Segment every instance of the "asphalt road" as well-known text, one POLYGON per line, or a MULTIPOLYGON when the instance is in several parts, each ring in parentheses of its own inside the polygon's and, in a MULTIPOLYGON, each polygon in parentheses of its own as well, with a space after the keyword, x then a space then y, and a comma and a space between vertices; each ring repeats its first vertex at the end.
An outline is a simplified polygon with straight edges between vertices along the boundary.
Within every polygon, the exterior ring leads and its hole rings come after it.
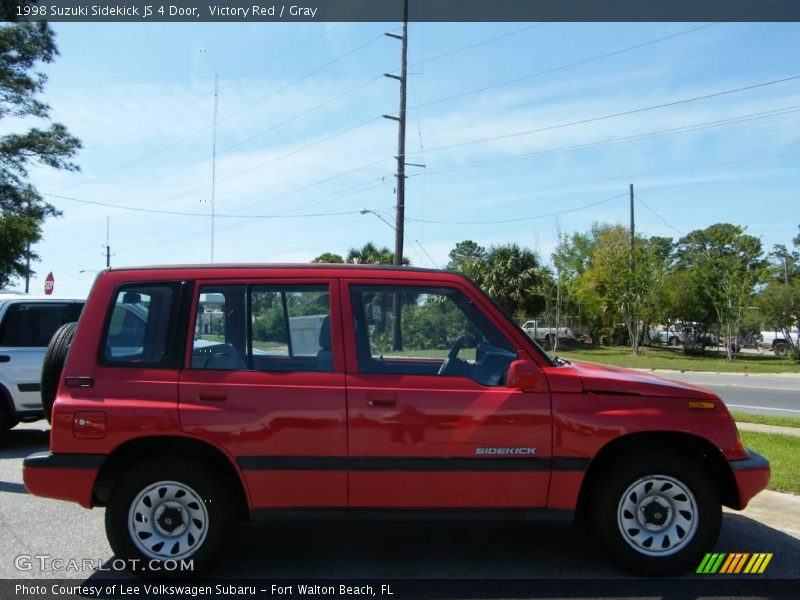
POLYGON ((700 386, 708 389, 719 395, 728 407, 732 410, 758 414, 800 418, 800 376, 722 374, 704 373, 656 372, 659 376, 700 386))
MULTIPOLYGON (((800 579, 800 539, 743 516, 726 513, 717 552, 774 552, 774 557, 764 575, 732 578, 691 575, 665 580, 631 578, 605 560, 601 548, 581 529, 512 524, 417 523, 345 523, 242 526, 222 565, 213 573, 213 577, 311 580, 324 579, 368 579, 377 583, 400 579, 394 600, 409 597, 588 597, 693 596, 780 597, 780 591, 769 591, 770 585, 786 590, 786 597, 793 596, 796 583, 778 580, 800 579), (444 579, 448 582, 428 586, 422 579, 444 579), (460 579, 491 581, 470 583, 460 579), (550 583, 533 585, 543 579, 550 583), (665 591, 682 590, 672 595, 665 591)), ((39 566, 34 558, 30 570, 21 570, 18 556, 47 556, 66 559, 93 559, 108 568, 112 554, 104 536, 103 509, 85 510, 74 504, 28 496, 21 482, 22 457, 47 447, 47 429, 41 423, 18 427, 0 445, 0 579, 16 578, 35 579, 62 577, 90 582, 121 576, 115 573, 87 570, 62 573, 39 566)))

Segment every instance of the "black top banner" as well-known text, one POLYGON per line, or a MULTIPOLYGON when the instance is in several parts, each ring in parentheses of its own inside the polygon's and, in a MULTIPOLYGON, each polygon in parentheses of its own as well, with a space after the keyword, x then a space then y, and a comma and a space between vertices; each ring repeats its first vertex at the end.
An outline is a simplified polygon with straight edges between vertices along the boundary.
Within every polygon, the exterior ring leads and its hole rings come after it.
POLYGON ((281 22, 397 22, 403 20, 405 1, 408 5, 408 20, 412 22, 715 22, 800 22, 800 0, 293 0, 283 3, 272 0, 92 0, 3 0, 2 18, 7 21, 150 22, 281 22))

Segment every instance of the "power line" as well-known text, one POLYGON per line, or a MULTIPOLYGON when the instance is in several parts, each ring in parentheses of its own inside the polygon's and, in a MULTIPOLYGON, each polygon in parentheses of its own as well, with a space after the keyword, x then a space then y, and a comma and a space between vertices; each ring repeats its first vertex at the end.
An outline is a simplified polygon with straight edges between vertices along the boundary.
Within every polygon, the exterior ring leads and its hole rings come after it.
MULTIPOLYGON (((313 112, 364 87, 369 84, 381 78, 381 76, 377 76, 359 84, 304 111, 282 121, 245 139, 225 147, 217 151, 217 155, 222 154, 264 135, 313 112)), ((211 157, 206 156, 189 164, 148 179, 140 183, 125 188, 110 195, 104 196, 104 198, 115 198, 149 186, 153 183, 189 169, 200 164, 207 162, 211 157)), ((377 117, 363 122, 357 125, 303 147, 307 149, 349 132, 377 119, 377 117)), ((272 159, 265 164, 270 164, 299 152, 294 151, 276 159, 272 159)), ((191 189, 189 193, 207 188, 207 185, 191 189)))
MULTIPOLYGON (((800 106, 792 106, 756 113, 752 113, 715 121, 698 123, 681 127, 650 132, 585 144, 566 146, 501 158, 454 165, 428 170, 426 174, 439 174, 463 169, 500 164, 534 157, 619 144, 634 141, 740 123, 762 118, 787 114, 800 111, 800 106)), ((45 193, 46 196, 94 205, 133 211, 150 212, 180 216, 209 216, 201 213, 148 209, 100 201, 85 200, 57 194, 45 193)), ((235 210, 241 210, 328 182, 334 179, 366 169, 393 157, 385 157, 300 188, 250 204, 235 210)), ((262 167, 272 162, 276 162, 311 147, 380 119, 376 117, 362 123, 334 134, 328 137, 235 174, 224 179, 230 179, 262 167)), ((691 168, 706 168, 710 166, 724 166, 774 158, 794 156, 800 153, 787 153, 709 164, 691 168)), ((169 197, 165 201, 177 198, 202 189, 208 186, 203 186, 169 197)), ((632 177, 640 177, 644 175, 674 172, 672 169, 637 174, 632 177)), ((382 177, 359 185, 355 188, 384 179, 382 177)), ((423 174, 415 174, 412 178, 423 174)), ((331 197, 326 194, 325 199, 331 197)))
MULTIPOLYGON (((200 217, 211 218, 211 215, 207 213, 201 213, 178 211, 173 211, 104 203, 67 196, 52 194, 44 194, 51 197, 84 204, 97 205, 135 212, 176 216, 200 217)), ((261 219, 284 218, 305 218, 342 215, 349 214, 359 214, 359 211, 341 211, 339 212, 332 212, 308 214, 283 214, 279 213, 269 214, 243 214, 218 213, 213 216, 218 219, 261 219)))
POLYGON ((629 196, 625 193, 602 200, 570 209, 532 216, 511 218, 511 219, 473 221, 424 220, 418 219, 407 219, 412 222, 423 222, 433 224, 462 225, 486 225, 522 222, 554 217, 579 211, 607 203, 619 198, 629 196))
MULTIPOLYGON (((420 106, 424 107, 461 98, 498 88, 547 75, 578 66, 580 66, 643 48, 700 31, 722 24, 736 21, 752 14, 766 10, 785 3, 790 0, 781 0, 772 4, 732 16, 727 19, 694 27, 675 33, 601 54, 588 57, 583 59, 494 84, 474 89, 429 101, 420 106)), ((519 32, 529 28, 524 28, 520 30, 516 30, 510 34, 519 32)), ((429 60, 428 62, 440 58, 440 56, 429 60)), ((463 49, 467 49, 473 46, 468 46, 463 49)))
MULTIPOLYGON (((227 120, 280 93, 333 65, 382 38, 384 34, 380 34, 329 61, 321 66, 316 68, 290 83, 259 98, 249 104, 238 109, 219 118, 219 121, 227 120)), ((174 147, 191 138, 210 129, 210 125, 198 129, 172 142, 116 167, 95 177, 95 179, 107 176, 124 168, 142 161, 174 147)))
POLYGON ((553 23, 608 3, 612 0, 602 0, 602 1, 564 14, 550 20, 537 23, 520 28, 465 46, 449 51, 443 53, 410 65, 413 68, 421 65, 431 63, 447 57, 506 38, 553 23))
MULTIPOLYGON (((800 156, 800 152, 792 152, 767 156, 752 157, 740 160, 712 163, 669 169, 658 170, 609 178, 578 182, 573 182, 568 186, 557 186, 549 188, 540 188, 539 191, 555 191, 576 185, 590 185, 609 182, 626 181, 647 176, 695 170, 740 164, 772 159, 800 156)), ((563 213, 557 212, 528 218, 521 218, 507 219, 500 221, 478 221, 460 222, 444 220, 433 220, 409 219, 409 221, 452 225, 460 224, 471 225, 490 224, 521 221, 558 216, 563 213)), ((596 205, 596 203, 568 211, 572 212, 596 205)), ((627 192, 618 197, 628 196, 627 192)), ((612 200, 612 198, 599 203, 612 200)))
POLYGON ((580 120, 572 121, 544 127, 525 130, 453 144, 426 149, 428 153, 432 152, 522 136, 605 120, 689 103, 723 96, 793 81, 800 79, 800 75, 794 75, 786 77, 736 88, 668 102, 604 115, 580 120))
POLYGON ((674 226, 654 210, 645 202, 641 198, 637 191, 635 195, 636 200, 665 225, 676 232, 683 237, 686 235, 686 234, 674 226))
MULTIPOLYGON (((705 130, 713 128, 739 124, 751 121, 794 113, 800 111, 800 104, 773 110, 747 114, 729 118, 643 133, 576 145, 565 146, 518 154, 508 157, 489 159, 467 163, 460 163, 427 170, 426 174, 438 174, 484 166, 489 166, 522 160, 535 157, 571 152, 572 151, 599 148, 631 142, 705 130)), ((409 177, 417 177, 421 174, 414 174, 409 177)))

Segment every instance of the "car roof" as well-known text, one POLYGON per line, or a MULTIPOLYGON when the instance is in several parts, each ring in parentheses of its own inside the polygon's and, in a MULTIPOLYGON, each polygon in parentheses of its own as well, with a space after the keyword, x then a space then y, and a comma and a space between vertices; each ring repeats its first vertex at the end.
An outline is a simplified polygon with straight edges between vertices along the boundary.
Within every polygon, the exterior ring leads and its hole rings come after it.
POLYGON ((148 270, 184 270, 207 269, 221 270, 238 269, 263 269, 267 270, 280 269, 295 269, 348 270, 359 271, 363 270, 398 271, 453 274, 455 272, 427 268, 404 266, 373 264, 326 263, 201 263, 197 264, 177 264, 155 265, 120 267, 113 267, 100 272, 110 272, 148 270))
POLYGON ((380 274, 388 279, 400 280, 411 278, 435 282, 445 280, 454 281, 467 279, 464 275, 456 272, 407 266, 328 263, 206 263, 200 264, 115 267, 100 272, 98 278, 111 277, 116 280, 121 280, 127 272, 133 279, 147 279, 151 274, 157 279, 170 277, 193 278, 238 278, 273 276, 306 278, 315 276, 332 277, 372 276, 380 274))
POLYGON ((55 302, 85 302, 85 298, 74 296, 59 296, 37 295, 33 295, 21 293, 9 293, 5 292, 0 294, 0 302, 55 302))

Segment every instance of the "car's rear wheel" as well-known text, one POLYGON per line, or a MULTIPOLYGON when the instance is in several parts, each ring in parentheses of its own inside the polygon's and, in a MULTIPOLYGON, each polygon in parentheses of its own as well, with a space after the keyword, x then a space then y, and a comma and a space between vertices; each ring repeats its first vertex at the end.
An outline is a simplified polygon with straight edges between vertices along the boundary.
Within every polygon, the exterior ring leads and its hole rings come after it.
POLYGON ((712 548, 718 537, 721 525, 721 506, 716 489, 702 470, 687 459, 660 453, 642 456, 616 463, 597 490, 593 514, 594 528, 613 560, 623 568, 638 574, 654 576, 679 574, 696 567, 704 553, 712 548))
POLYGON ((46 351, 42 365, 41 382, 41 396, 44 414, 49 424, 52 418, 52 409, 56 396, 61 375, 69 348, 73 338, 78 323, 72 322, 61 326, 53 335, 46 351))
POLYGON ((176 578, 196 576, 210 569, 219 558, 227 540, 237 525, 233 500, 223 480, 201 463, 189 460, 175 460, 166 462, 162 459, 141 463, 121 476, 113 490, 106 513, 106 531, 109 542, 116 556, 126 560, 131 571, 150 577, 176 578), (191 564, 191 568, 183 569, 181 562, 191 564))
POLYGON ((789 350, 788 344, 784 342, 779 342, 774 345, 773 351, 775 355, 781 357, 787 357, 789 350))

